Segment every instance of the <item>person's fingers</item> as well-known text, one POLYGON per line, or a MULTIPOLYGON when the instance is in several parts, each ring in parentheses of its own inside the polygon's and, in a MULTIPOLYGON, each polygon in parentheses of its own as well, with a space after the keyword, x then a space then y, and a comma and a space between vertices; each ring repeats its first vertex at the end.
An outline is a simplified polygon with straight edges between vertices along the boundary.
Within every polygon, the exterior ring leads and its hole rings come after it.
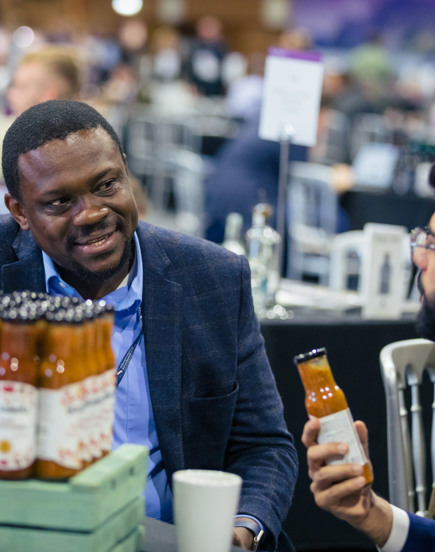
POLYGON ((349 448, 346 443, 330 442, 328 443, 324 443, 320 445, 314 445, 309 447, 307 451, 307 456, 308 472, 311 479, 313 479, 315 473, 328 462, 333 460, 340 459, 348 452, 349 448))
POLYGON ((301 439, 303 444, 308 448, 312 446, 317 444, 317 440, 318 434, 320 430, 320 422, 318 418, 313 417, 308 420, 304 426, 303 433, 301 439))
POLYGON ((356 421, 355 424, 355 428, 357 432, 364 450, 367 456, 368 459, 369 457, 369 448, 368 431, 366 425, 361 421, 356 421))
POLYGON ((338 464, 325 466, 313 473, 313 482, 318 489, 325 489, 334 485, 362 475, 363 473, 363 466, 355 463, 348 463, 344 464, 338 464))
POLYGON ((365 486, 365 477, 359 476, 335 484, 324 489, 319 488, 316 482, 311 482, 310 489, 314 496, 316 504, 323 509, 332 510, 336 510, 340 507, 340 503, 345 499, 349 499, 354 496, 357 501, 365 486))

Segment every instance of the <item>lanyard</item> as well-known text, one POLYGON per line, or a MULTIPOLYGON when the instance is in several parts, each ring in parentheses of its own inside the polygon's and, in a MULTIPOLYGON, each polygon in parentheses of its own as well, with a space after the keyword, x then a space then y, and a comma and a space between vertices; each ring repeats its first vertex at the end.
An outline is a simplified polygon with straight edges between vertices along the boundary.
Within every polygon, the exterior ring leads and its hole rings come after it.
POLYGON ((143 334, 143 321, 142 317, 141 308, 139 308, 140 323, 140 330, 134 341, 129 348, 120 362, 116 372, 117 378, 117 385, 118 387, 126 371, 134 352, 137 345, 140 339, 143 334))

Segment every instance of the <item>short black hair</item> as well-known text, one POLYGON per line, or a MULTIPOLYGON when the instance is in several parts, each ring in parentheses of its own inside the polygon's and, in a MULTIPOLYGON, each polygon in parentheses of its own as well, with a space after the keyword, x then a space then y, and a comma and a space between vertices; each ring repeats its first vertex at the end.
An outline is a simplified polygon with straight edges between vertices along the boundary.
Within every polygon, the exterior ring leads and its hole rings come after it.
POLYGON ((430 169, 429 176, 429 183, 434 189, 435 187, 435 163, 432 165, 430 169))
POLYGON ((53 140, 63 140, 69 135, 82 130, 88 130, 101 127, 108 133, 118 147, 122 156, 124 155, 120 141, 116 133, 110 124, 97 110, 85 103, 72 100, 50 100, 34 106, 26 110, 15 120, 6 133, 3 143, 2 158, 2 166, 5 183, 10 194, 17 199, 20 200, 20 176, 18 166, 19 156, 25 153, 36 149, 53 140))

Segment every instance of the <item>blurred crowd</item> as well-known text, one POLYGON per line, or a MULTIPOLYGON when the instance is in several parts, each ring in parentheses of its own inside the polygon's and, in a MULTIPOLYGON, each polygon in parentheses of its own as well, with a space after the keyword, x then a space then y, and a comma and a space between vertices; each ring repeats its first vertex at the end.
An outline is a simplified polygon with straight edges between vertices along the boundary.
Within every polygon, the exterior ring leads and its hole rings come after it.
MULTIPOLYGON (((171 108, 182 109, 201 97, 226 98, 229 115, 244 118, 261 102, 261 91, 266 51, 236 52, 227 41, 222 21, 208 14, 198 19, 195 25, 178 28, 164 25, 149 31, 145 22, 138 19, 126 19, 113 37, 101 31, 85 35, 65 32, 49 35, 37 30, 22 27, 12 32, 0 27, 0 89, 3 94, 3 109, 6 113, 11 109, 5 92, 22 57, 46 44, 61 45, 74 53, 80 66, 81 84, 78 94, 84 100, 126 104, 134 102, 157 102, 177 98, 171 108), (169 89, 176 95, 170 96, 169 89)), ((434 120, 435 67, 428 52, 420 55, 415 52, 391 52, 382 44, 382 35, 373 33, 364 44, 348 51, 324 51, 325 73, 323 107, 337 109, 351 116, 359 112, 387 113, 393 125, 404 124, 414 129, 434 120)), ((307 30, 295 28, 282 32, 270 45, 294 50, 317 48, 307 30)))
MULTIPOLYGON (((221 20, 206 14, 189 28, 164 25, 150 30, 140 19, 126 19, 114 36, 101 32, 83 35, 65 32, 49 35, 23 26, 12 33, 0 27, 0 88, 1 108, 0 131, 3 135, 12 118, 34 103, 55 98, 76 98, 90 103, 105 114, 124 140, 131 112, 138 106, 151 107, 165 116, 179 120, 201 109, 203 114, 214 113, 237 124, 227 126, 220 132, 216 147, 206 151, 204 147, 198 153, 214 157, 207 170, 209 186, 205 193, 205 228, 218 224, 218 234, 209 233, 210 240, 222 241, 225 216, 233 209, 243 212, 246 228, 252 207, 264 192, 271 205, 275 202, 273 186, 264 183, 277 181, 279 157, 278 145, 259 140, 256 132, 261 106, 266 51, 238 52, 231 48, 221 20), (231 183, 231 172, 239 160, 237 183, 231 183), (238 203, 234 200, 234 184, 238 187, 238 203), (230 150, 230 142, 236 144, 236 150, 230 150), (243 148, 250 154, 244 157, 243 148), (230 206, 230 194, 234 201, 230 206)), ((333 165, 338 168, 335 186, 340 193, 352 186, 352 175, 346 168, 352 164, 360 145, 356 130, 362 115, 373 114, 369 132, 378 133, 377 139, 403 146, 412 140, 435 145, 435 63, 429 53, 388 51, 380 34, 373 33, 364 44, 349 50, 322 51, 325 72, 319 120, 317 145, 302 152, 294 150, 290 153, 297 159, 333 165)), ((271 46, 292 50, 316 50, 315 41, 305 29, 294 28, 277 35, 271 46)), ((137 188, 142 194, 147 184, 143 174, 138 174, 137 188)), ((213 134, 209 128, 198 128, 199 135, 213 134)), ((145 217, 145 197, 141 200, 145 217)))

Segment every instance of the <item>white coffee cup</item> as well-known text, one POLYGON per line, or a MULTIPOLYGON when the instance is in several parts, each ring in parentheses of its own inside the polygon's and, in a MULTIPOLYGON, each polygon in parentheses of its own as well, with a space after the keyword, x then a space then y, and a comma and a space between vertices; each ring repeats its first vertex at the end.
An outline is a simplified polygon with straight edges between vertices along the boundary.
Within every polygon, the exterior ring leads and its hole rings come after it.
POLYGON ((182 470, 175 472, 173 476, 174 512, 178 552, 229 552, 231 547, 234 518, 237 512, 242 484, 242 478, 237 475, 221 471, 193 470, 182 470))

